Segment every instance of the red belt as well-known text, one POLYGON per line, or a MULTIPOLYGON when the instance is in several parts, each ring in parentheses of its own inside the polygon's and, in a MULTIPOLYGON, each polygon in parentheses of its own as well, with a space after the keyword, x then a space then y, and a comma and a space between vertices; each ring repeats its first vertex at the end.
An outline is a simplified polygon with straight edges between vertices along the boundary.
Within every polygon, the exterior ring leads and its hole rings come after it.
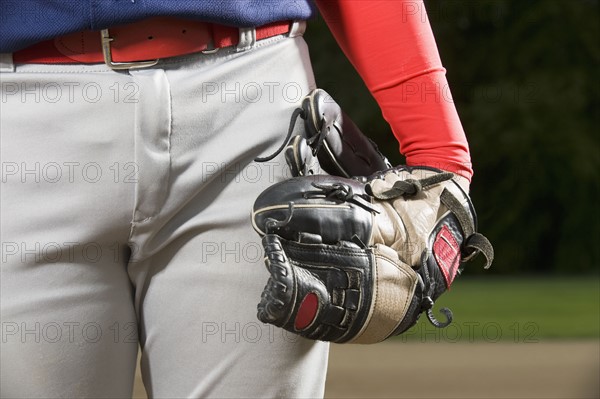
POLYGON ((114 69, 124 69, 146 67, 156 64, 159 59, 200 52, 210 53, 222 48, 243 44, 290 32, 291 21, 278 22, 250 29, 238 28, 203 22, 170 17, 157 17, 100 31, 82 31, 45 41, 13 53, 13 62, 18 64, 33 63, 41 64, 106 63, 114 69))

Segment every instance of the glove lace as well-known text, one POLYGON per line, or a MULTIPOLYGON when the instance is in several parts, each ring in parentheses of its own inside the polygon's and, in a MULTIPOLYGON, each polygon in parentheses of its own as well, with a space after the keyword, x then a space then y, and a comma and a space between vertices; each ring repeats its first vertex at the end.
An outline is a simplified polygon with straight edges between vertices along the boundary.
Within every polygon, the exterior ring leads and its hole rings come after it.
POLYGON ((351 186, 342 183, 324 184, 320 184, 313 182, 311 185, 320 191, 306 192, 304 195, 305 198, 315 198, 324 196, 329 199, 338 202, 352 202, 364 208, 369 211, 379 213, 370 203, 361 196, 354 193, 351 186))
MULTIPOLYGON (((327 135, 324 131, 326 129, 322 129, 328 125, 326 119, 323 117, 320 122, 322 127, 317 134, 309 138, 307 138, 307 142, 310 146, 312 150, 312 154, 315 155, 320 151, 323 144, 327 135)), ((326 131, 329 132, 329 127, 326 131)))
POLYGON ((424 289, 423 287, 424 296, 421 301, 421 311, 425 311, 427 318, 432 325, 438 328, 443 328, 451 324, 453 317, 452 311, 448 308, 444 308, 440 309, 440 313, 445 314, 446 320, 442 322, 435 317, 432 310, 434 303, 432 297, 435 291, 436 284, 434 279, 430 278, 428 266, 427 264, 428 252, 424 251, 421 257, 421 266, 424 276, 424 289))
POLYGON ((421 179, 415 179, 409 178, 405 180, 399 180, 394 183, 392 187, 387 190, 380 192, 375 192, 371 189, 370 184, 367 185, 369 192, 369 194, 380 200, 385 200, 394 199, 403 196, 413 196, 419 193, 429 186, 454 178, 454 174, 449 172, 443 172, 421 179))
MULTIPOLYGON (((292 114, 292 115, 286 136, 279 148, 270 155, 263 157, 256 157, 253 161, 260 162, 265 162, 271 160, 281 153, 287 145, 291 142, 292 134, 298 118, 307 119, 306 111, 302 108, 296 108, 292 114)), ((318 133, 311 137, 306 139, 307 143, 311 148, 313 155, 316 155, 320 150, 327 135, 322 128, 318 133)), ((324 127, 328 125, 326 119, 322 117, 320 125, 324 127)), ((329 131, 328 127, 327 131, 329 131)))
POLYGON ((279 148, 275 152, 268 156, 264 157, 256 157, 253 161, 260 162, 266 162, 271 160, 281 153, 290 141, 292 137, 292 135, 297 119, 299 116, 304 119, 306 118, 305 111, 301 108, 296 108, 293 113, 291 119, 288 131, 285 138, 279 148))

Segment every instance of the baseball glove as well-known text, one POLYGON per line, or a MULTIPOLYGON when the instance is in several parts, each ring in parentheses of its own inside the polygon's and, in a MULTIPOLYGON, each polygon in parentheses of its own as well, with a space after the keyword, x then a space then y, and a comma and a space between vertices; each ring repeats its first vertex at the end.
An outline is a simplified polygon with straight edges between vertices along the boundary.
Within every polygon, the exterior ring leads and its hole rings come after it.
MULTIPOLYGON (((477 224, 475 211, 459 177, 447 172, 430 168, 401 166, 359 178, 308 173, 301 156, 286 157, 299 176, 271 186, 258 197, 253 207, 252 222, 255 230, 261 235, 265 253, 265 264, 271 274, 258 305, 258 319, 311 339, 343 343, 376 343, 403 332, 415 324, 423 311, 434 326, 443 327, 451 323, 452 315, 448 309, 441 309, 447 319, 441 322, 433 316, 432 307, 437 298, 449 288, 465 262, 481 252, 485 257, 485 268, 489 267, 493 259, 493 248, 484 236, 476 232, 477 224)), ((306 134, 310 155, 315 153, 310 138, 329 133, 321 127, 315 135, 306 134)), ((300 141, 293 139, 287 147, 287 151, 300 141)), ((321 120, 323 126, 331 125, 324 116, 321 120)), ((336 158, 336 153, 329 150, 326 156, 336 158)), ((377 159, 381 159, 377 152, 369 151, 377 159)), ((336 130, 340 137, 345 135, 343 131, 336 130)))

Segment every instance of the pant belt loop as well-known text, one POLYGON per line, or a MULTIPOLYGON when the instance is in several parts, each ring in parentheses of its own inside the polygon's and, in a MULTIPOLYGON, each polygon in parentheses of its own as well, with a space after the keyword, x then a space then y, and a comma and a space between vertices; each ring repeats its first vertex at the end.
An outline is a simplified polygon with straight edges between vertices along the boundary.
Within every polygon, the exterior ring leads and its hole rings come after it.
POLYGON ((14 65, 13 60, 12 53, 0 53, 0 72, 14 72, 14 65))
POLYGON ((292 24, 288 37, 292 38, 294 37, 301 36, 305 33, 307 24, 306 25, 306 21, 294 21, 292 24))
POLYGON ((256 41, 256 32, 255 28, 239 28, 239 42, 236 48, 236 52, 246 51, 251 49, 255 45, 256 41))

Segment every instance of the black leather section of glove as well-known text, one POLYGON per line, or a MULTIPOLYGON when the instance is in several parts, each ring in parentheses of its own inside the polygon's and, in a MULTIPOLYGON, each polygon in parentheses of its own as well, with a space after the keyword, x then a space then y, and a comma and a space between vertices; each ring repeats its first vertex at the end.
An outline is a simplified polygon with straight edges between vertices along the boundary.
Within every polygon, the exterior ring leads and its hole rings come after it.
POLYGON ((361 176, 367 176, 381 170, 390 168, 391 164, 379 150, 376 144, 360 131, 358 127, 333 99, 328 93, 321 89, 316 89, 305 98, 302 104, 306 116, 305 123, 306 134, 315 149, 321 168, 329 174, 346 177, 361 176))
POLYGON ((313 235, 311 241, 319 240, 327 244, 334 244, 340 241, 352 241, 354 235, 363 242, 368 242, 372 229, 372 219, 371 212, 365 207, 370 199, 364 192, 364 184, 354 180, 324 175, 318 175, 290 179, 276 184, 270 187, 261 194, 254 203, 253 216, 254 226, 264 233, 268 231, 268 222, 274 220, 283 221, 290 215, 290 207, 286 204, 293 203, 291 220, 283 226, 270 229, 268 233, 275 233, 288 240, 301 241, 300 232, 313 235), (342 188, 339 181, 343 181, 342 188))
POLYGON ((372 282, 373 257, 370 251, 362 249, 350 243, 346 245, 305 244, 288 241, 273 234, 268 234, 262 238, 268 267, 271 275, 264 290, 258 308, 258 318, 262 321, 278 326, 307 338, 342 343, 356 336, 366 321, 371 304, 373 281, 372 282), (315 306, 303 307, 304 300, 309 296, 317 299, 315 306))

